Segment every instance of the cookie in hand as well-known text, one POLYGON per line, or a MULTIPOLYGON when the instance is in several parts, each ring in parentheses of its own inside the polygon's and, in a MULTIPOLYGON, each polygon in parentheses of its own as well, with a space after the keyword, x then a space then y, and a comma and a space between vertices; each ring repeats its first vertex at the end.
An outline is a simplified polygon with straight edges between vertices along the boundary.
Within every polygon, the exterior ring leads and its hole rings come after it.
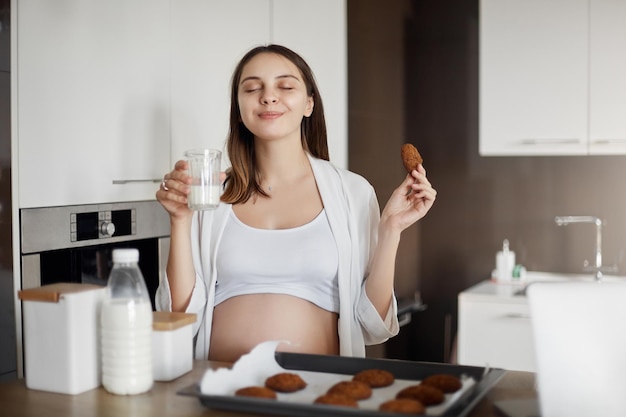
POLYGON ((423 163, 423 160, 420 154, 414 145, 407 143, 402 146, 401 151, 401 155, 404 166, 408 173, 412 172, 413 170, 417 168, 419 164, 423 163))

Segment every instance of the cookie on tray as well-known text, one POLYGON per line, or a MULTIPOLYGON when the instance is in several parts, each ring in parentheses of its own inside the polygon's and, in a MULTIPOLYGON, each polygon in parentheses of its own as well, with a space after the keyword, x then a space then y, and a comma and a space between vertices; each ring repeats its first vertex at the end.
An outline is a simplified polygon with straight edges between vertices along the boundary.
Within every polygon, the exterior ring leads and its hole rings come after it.
POLYGON ((267 378, 265 382, 266 387, 275 391, 283 393, 289 393, 298 391, 303 389, 308 385, 298 374, 292 373, 284 372, 273 375, 267 378))
POLYGON ((367 384, 372 388, 385 387, 393 384, 395 380, 394 375, 390 372, 385 370, 379 369, 368 369, 359 372, 353 376, 353 380, 363 382, 367 384))
POLYGON ((272 390, 266 387, 258 386, 250 386, 244 387, 239 389, 235 391, 235 396, 242 396, 259 398, 276 399, 277 397, 276 393, 272 390))
POLYGON ((346 395, 338 394, 327 393, 318 397, 314 400, 314 403, 319 404, 331 405, 352 407, 354 408, 358 408, 358 404, 356 400, 346 395))
POLYGON ((363 382, 351 380, 352 381, 342 381, 335 384, 329 388, 327 392, 330 394, 337 394, 346 395, 356 400, 361 400, 369 398, 372 394, 372 390, 370 386, 363 382))
POLYGON ((387 412, 403 414, 411 414, 415 415, 424 414, 426 410, 423 404, 416 400, 405 398, 399 399, 394 399, 384 402, 379 406, 379 410, 387 412))
POLYGON ((435 374, 427 377, 422 380, 421 384, 432 386, 439 389, 445 393, 452 393, 457 391, 462 388, 462 384, 461 379, 453 375, 447 374, 435 374))
POLYGON ((396 398, 406 398, 418 400, 425 406, 429 406, 441 404, 445 401, 445 395, 440 389, 428 385, 420 384, 406 387, 397 393, 396 398))

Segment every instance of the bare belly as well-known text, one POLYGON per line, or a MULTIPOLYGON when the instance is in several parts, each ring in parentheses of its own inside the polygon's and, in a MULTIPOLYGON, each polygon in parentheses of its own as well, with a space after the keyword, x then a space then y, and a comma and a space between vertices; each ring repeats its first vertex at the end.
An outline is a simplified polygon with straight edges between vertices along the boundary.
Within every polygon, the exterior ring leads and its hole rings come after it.
POLYGON ((209 355, 210 360, 233 362, 262 342, 272 340, 285 340, 291 343, 278 345, 277 350, 303 353, 324 354, 339 354, 339 347, 337 325, 337 314, 324 310, 309 302, 289 295, 273 294, 253 294, 230 298, 214 308, 209 355))

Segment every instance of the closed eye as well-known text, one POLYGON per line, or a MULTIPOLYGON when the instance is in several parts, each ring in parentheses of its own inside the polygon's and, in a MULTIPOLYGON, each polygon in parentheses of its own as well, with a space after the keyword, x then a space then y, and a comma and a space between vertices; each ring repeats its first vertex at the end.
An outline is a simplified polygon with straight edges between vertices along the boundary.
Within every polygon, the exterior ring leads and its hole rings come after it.
POLYGON ((247 79, 242 82, 240 87, 242 91, 246 93, 250 93, 258 91, 262 88, 262 83, 255 79, 247 79))

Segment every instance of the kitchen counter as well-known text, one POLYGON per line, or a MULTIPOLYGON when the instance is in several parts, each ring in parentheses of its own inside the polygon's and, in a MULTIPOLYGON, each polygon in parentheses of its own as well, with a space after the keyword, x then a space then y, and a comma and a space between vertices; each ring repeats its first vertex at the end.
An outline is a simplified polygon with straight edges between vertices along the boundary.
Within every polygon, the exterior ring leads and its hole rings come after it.
POLYGON ((527 283, 499 283, 493 280, 484 280, 465 290, 460 294, 464 297, 470 297, 474 299, 492 300, 496 299, 507 302, 520 303, 526 303, 527 301, 524 292, 527 283))
MULTIPOLYGON (((207 361, 195 361, 192 371, 171 382, 156 382, 149 393, 133 396, 118 396, 107 393, 102 387, 77 395, 58 394, 27 389, 23 380, 0 383, 0 414, 15 417, 51 417, 94 416, 102 417, 115 416, 151 417, 165 415, 175 417, 210 416, 237 417, 252 416, 253 415, 208 409, 201 404, 197 398, 178 395, 177 391, 200 380, 206 369, 227 366, 229 364, 207 361)), ((501 416, 493 406, 494 402, 503 400, 536 398, 535 383, 535 374, 526 372, 507 372, 504 376, 470 413, 468 417, 478 417, 501 416)))
MULTIPOLYGON (((592 282, 594 278, 591 273, 578 274, 535 271, 527 271, 523 281, 499 282, 492 279, 482 281, 460 292, 458 296, 458 321, 457 344, 458 363, 463 365, 480 366, 487 364, 495 368, 529 372, 536 372, 535 348, 530 309, 526 295, 526 288, 534 283, 545 282, 592 282)), ((624 277, 606 276, 607 282, 624 281, 624 277)))

